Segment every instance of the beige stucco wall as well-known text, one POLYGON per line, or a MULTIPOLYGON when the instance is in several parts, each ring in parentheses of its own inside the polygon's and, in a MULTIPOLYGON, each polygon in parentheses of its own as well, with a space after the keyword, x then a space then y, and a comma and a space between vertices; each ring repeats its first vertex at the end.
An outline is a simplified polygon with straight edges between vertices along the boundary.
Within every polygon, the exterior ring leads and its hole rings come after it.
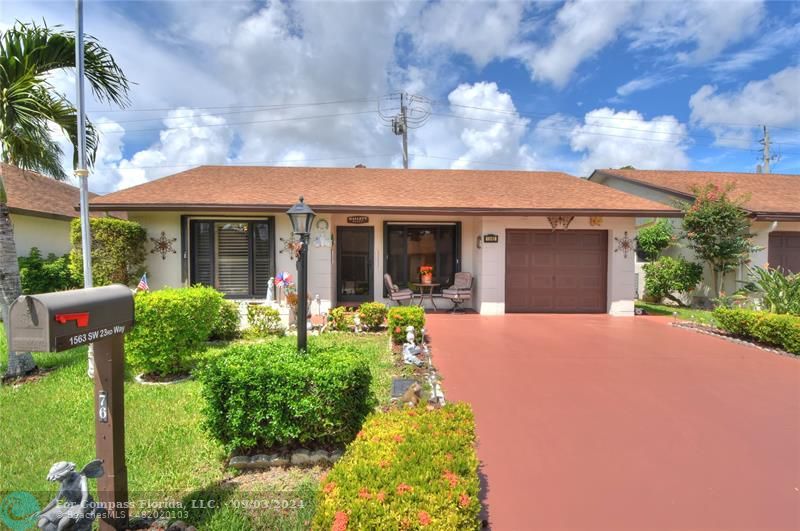
MULTIPOLYGON (((478 255, 481 270, 479 288, 479 310, 481 314, 490 315, 505 314, 505 229, 551 229, 550 225, 546 217, 483 217, 480 224, 482 233, 497 234, 501 240, 497 243, 484 243, 478 255)), ((605 217, 599 226, 590 225, 588 217, 575 217, 568 230, 581 229, 605 230, 608 234, 607 312, 613 315, 629 316, 634 314, 635 279, 634 272, 634 252, 629 252, 626 258, 622 252, 615 252, 616 244, 615 238, 623 238, 626 231, 629 237, 633 237, 635 230, 635 220, 631 218, 617 218, 605 217)))
MULTIPOLYGON (((486 315, 503 314, 505 307, 505 230, 509 228, 549 229, 550 225, 545 217, 514 217, 370 215, 368 223, 357 226, 371 226, 374 231, 373 284, 375 300, 389 302, 383 295, 384 251, 384 222, 461 222, 461 270, 472 272, 475 278, 473 300, 469 305, 486 315), (500 243, 484 243, 478 249, 477 236, 492 232, 500 236, 500 243)), ((615 237, 621 238, 626 230, 632 238, 636 221, 632 218, 604 218, 601 226, 590 226, 588 217, 576 217, 570 225, 570 229, 591 229, 608 231, 608 312, 614 315, 632 315, 635 285, 633 252, 626 258, 620 253, 614 253, 615 237)), ((337 226, 347 226, 347 214, 320 214, 317 219, 327 219, 330 228, 324 233, 315 224, 310 238, 309 255, 309 291, 312 296, 319 295, 323 313, 336 303, 336 258, 335 235, 337 226), (334 235, 334 246, 320 245, 317 237, 334 235)), ((150 252, 153 246, 149 239, 146 246, 148 279, 152 289, 181 285, 180 226, 180 214, 167 212, 131 212, 129 218, 144 225, 149 237, 158 238, 163 230, 167 238, 176 238, 174 245, 175 253, 162 258, 160 254, 150 252)), ((291 237, 291 226, 284 212, 236 214, 243 219, 256 219, 271 216, 275 221, 276 255, 276 271, 286 271, 296 276, 296 266, 287 253, 279 253, 282 246, 280 239, 291 237)), ((224 214, 198 213, 186 213, 193 218, 220 218, 224 214)), ((449 309, 449 302, 443 301, 438 306, 449 309)))
POLYGON ((10 214, 14 229, 14 238, 18 256, 29 256, 31 247, 37 247, 45 258, 50 252, 59 255, 63 255, 69 252, 71 246, 70 241, 70 221, 16 214, 10 214))

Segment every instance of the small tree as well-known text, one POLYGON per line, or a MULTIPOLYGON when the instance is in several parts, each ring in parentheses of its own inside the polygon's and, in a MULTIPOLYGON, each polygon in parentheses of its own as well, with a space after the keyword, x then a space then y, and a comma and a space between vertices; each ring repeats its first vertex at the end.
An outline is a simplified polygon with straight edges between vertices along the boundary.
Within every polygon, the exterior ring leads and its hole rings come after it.
POLYGON ((750 253, 755 247, 751 244, 750 221, 747 213, 743 207, 744 197, 731 198, 732 187, 721 188, 711 183, 705 186, 694 188, 695 199, 694 203, 683 203, 682 208, 684 215, 682 236, 699 259, 707 263, 711 271, 715 294, 719 296, 725 275, 735 270, 738 265, 747 261, 750 253))
MULTIPOLYGON (((90 219, 90 226, 92 237, 92 268, 94 285, 101 286, 116 283, 133 286, 144 271, 146 230, 136 222, 109 217, 90 219)), ((70 256, 70 265, 73 275, 82 283, 83 277, 81 243, 81 229, 79 219, 74 219, 71 228, 71 239, 73 247, 70 256)))
POLYGON ((655 222, 640 229, 637 236, 638 250, 645 261, 650 261, 654 260, 668 247, 674 242, 673 226, 668 219, 660 219, 655 222))
POLYGON ((702 279, 703 269, 701 265, 681 258, 674 258, 667 256, 662 256, 655 261, 644 265, 645 277, 645 291, 647 295, 653 297, 659 302, 666 297, 680 306, 686 305, 681 299, 673 294, 677 293, 686 295, 693 290, 702 279))

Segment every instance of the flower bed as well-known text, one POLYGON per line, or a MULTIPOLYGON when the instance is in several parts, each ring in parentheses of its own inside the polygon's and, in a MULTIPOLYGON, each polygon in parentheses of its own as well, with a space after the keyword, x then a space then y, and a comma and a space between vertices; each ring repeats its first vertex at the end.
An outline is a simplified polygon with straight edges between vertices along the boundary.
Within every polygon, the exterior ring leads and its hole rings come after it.
POLYGON ((403 343, 406 339, 406 327, 410 325, 414 327, 418 342, 422 340, 422 332, 425 322, 425 313, 423 308, 418 306, 400 306, 390 308, 388 312, 388 327, 394 343, 398 344, 403 343))
POLYGON ((479 481, 477 473, 478 460, 475 451, 474 421, 471 409, 467 404, 452 404, 439 409, 413 408, 373 414, 366 422, 362 430, 324 481, 319 506, 311 528, 320 530, 371 529, 479 529, 479 481))
POLYGON ((754 340, 766 344, 775 346, 794 354, 800 354, 800 316, 742 309, 732 309, 719 307, 713 312, 717 323, 725 331, 735 336, 754 340))

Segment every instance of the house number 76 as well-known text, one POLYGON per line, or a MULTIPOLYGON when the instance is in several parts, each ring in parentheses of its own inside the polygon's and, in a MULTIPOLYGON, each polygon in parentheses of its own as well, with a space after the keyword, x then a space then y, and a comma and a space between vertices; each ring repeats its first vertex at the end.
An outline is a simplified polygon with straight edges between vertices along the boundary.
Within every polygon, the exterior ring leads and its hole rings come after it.
POLYGON ((98 418, 101 423, 108 423, 107 393, 104 391, 100 391, 98 397, 98 418))

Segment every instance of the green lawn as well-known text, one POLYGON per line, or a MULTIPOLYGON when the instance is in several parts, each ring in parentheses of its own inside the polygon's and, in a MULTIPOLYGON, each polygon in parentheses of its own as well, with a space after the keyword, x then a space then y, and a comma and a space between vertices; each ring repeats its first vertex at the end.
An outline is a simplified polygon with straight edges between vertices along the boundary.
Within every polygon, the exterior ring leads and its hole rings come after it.
POLYGON ((702 324, 713 325, 715 322, 711 311, 688 308, 683 308, 651 303, 640 301, 636 301, 635 306, 644 310, 650 315, 658 315, 673 316, 674 313, 677 313, 677 319, 695 322, 702 324))
MULTIPOLYGON (((64 460, 75 462, 79 467, 94 458, 93 385, 86 375, 86 348, 58 354, 35 354, 37 363, 52 370, 37 381, 15 386, 0 386, 0 456, 0 491, 25 490, 34 493, 43 503, 54 494, 56 485, 44 479, 53 462, 64 460)), ((200 383, 193 380, 166 386, 147 386, 134 383, 129 377, 125 388, 126 455, 131 499, 142 495, 149 499, 180 499, 186 496, 193 498, 210 496, 230 501, 246 496, 255 487, 249 484, 244 491, 237 483, 224 483, 233 474, 223 468, 224 454, 220 445, 209 438, 202 428, 200 383)), ((266 484, 267 492, 260 487, 258 499, 289 500, 303 509, 247 511, 235 508, 231 502, 215 511, 192 511, 188 520, 204 529, 303 529, 313 514, 318 483, 311 477, 299 477, 288 484, 266 484)), ((387 335, 355 336, 336 334, 322 337, 320 341, 356 341, 362 344, 374 376, 373 385, 377 396, 383 403, 389 399, 392 364, 387 335)))

